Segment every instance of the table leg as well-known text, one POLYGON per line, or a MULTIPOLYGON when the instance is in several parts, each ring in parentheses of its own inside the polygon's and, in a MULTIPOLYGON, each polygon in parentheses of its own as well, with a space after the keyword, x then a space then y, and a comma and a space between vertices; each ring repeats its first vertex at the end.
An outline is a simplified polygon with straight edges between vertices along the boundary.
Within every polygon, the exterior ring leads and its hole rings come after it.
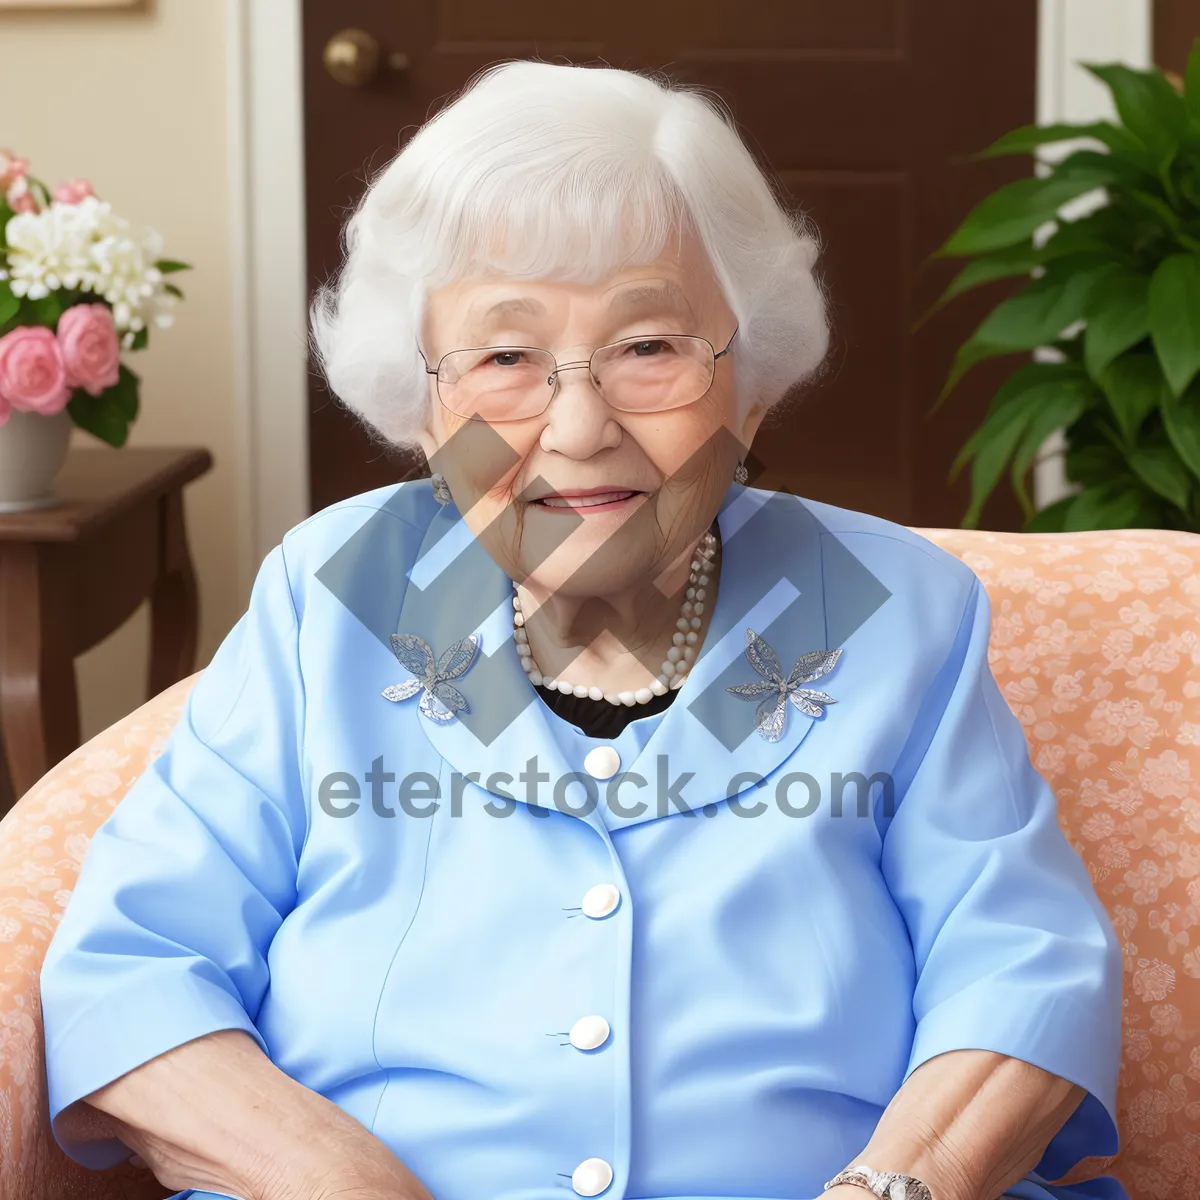
POLYGON ((160 571, 150 595, 151 640, 149 668, 148 695, 153 697, 194 670, 198 631, 198 594, 195 576, 187 545, 182 493, 178 490, 163 497, 160 502, 162 548, 160 558, 160 571))
POLYGON ((62 614, 52 602, 42 571, 43 560, 36 545, 16 542, 0 549, 0 725, 3 731, 6 756, 16 799, 30 789, 47 771, 79 745, 80 734, 71 631, 62 626, 62 614))

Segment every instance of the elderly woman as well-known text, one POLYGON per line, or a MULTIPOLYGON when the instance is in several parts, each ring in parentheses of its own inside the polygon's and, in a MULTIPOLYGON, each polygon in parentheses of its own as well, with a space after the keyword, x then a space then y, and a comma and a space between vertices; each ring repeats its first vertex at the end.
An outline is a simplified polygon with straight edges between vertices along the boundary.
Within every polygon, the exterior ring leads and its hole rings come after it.
MULTIPOLYGON (((1120 989, 1116 939, 988 668, 989 604, 972 572, 916 535, 881 519, 745 487, 745 457, 770 407, 821 363, 828 337, 811 233, 783 210, 723 111, 703 96, 622 71, 519 62, 491 68, 415 136, 373 184, 349 225, 345 271, 315 307, 315 337, 333 390, 386 440, 423 448, 434 477, 355 497, 312 516, 265 558, 247 611, 205 671, 167 748, 96 835, 41 973, 51 1114, 61 1147, 96 1169, 135 1154, 181 1196, 286 1200, 555 1200, 568 1195, 687 1200, 886 1196, 893 1200, 1044 1200, 1079 1159, 1114 1154, 1120 989)), ((1104 1177, 1074 1192, 1112 1200, 1121 1188, 1104 1177)))

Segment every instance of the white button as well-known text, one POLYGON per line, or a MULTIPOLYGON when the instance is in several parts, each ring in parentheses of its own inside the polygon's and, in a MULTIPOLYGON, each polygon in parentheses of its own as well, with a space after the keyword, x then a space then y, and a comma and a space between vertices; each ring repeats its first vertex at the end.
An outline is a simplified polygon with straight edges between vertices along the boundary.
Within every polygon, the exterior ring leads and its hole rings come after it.
POLYGON ((599 919, 605 917, 616 908, 620 898, 620 893, 617 887, 610 883, 602 883, 594 886, 585 893, 581 903, 582 909, 586 916, 593 919, 599 919))
POLYGON ((605 1190, 612 1181, 613 1175, 611 1166, 602 1158, 589 1158, 580 1163, 574 1170, 571 1177, 572 1186, 576 1193, 582 1196, 596 1196, 605 1190))
POLYGON ((588 1015, 578 1019, 572 1026, 568 1036, 571 1045, 580 1050, 592 1050, 604 1044, 610 1035, 610 1025, 604 1017, 597 1015, 588 1015))
POLYGON ((594 747, 584 758, 584 769, 592 776, 597 779, 607 779, 615 775, 620 768, 621 762, 618 752, 611 746, 594 747))

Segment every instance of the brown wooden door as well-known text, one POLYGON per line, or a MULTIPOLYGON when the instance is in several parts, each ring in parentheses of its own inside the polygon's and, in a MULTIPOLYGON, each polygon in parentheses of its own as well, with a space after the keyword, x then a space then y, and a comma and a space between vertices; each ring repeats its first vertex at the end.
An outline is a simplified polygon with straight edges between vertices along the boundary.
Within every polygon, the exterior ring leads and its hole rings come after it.
POLYGON ((1194 0, 1153 0, 1153 40, 1154 60, 1156 64, 1182 78, 1193 43, 1200 35, 1200 9, 1194 0))
MULTIPOLYGON (((309 276, 314 286, 337 267, 339 226, 372 172, 385 164, 417 126, 482 66, 514 56, 655 70, 716 89, 731 106, 753 150, 814 220, 826 244, 820 270, 832 298, 834 342, 825 379, 760 435, 755 451, 762 468, 756 482, 918 525, 956 525, 965 507, 965 479, 948 489, 947 470, 1010 364, 980 366, 934 419, 927 416, 955 349, 996 299, 995 292, 962 302, 913 335, 910 328, 954 268, 922 263, 980 196, 1030 167, 1020 159, 965 165, 962 158, 1016 125, 1034 120, 1037 6, 1030 0, 572 0, 304 0, 304 28, 309 276), (383 66, 371 84, 353 88, 334 81, 321 61, 328 39, 349 26, 366 30, 381 44, 383 66), (405 70, 388 67, 388 55, 406 57, 405 70)), ((372 443, 315 380, 310 425, 313 508, 405 476, 415 464, 372 443)), ((984 514, 987 527, 1015 528, 1015 507, 1005 493, 984 514)))

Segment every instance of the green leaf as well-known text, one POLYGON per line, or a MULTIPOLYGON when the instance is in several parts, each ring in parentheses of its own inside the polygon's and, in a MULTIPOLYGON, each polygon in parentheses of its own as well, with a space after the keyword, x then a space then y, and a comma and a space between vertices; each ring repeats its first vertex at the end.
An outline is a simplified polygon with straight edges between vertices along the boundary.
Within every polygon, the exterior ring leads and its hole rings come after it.
POLYGON ((1108 121, 1100 121, 1086 124, 1057 124, 1045 126, 1029 125, 1013 130, 973 157, 979 159, 1033 152, 1040 146, 1080 138, 1094 139, 1105 145, 1114 157, 1135 167, 1142 173, 1154 176, 1158 165, 1146 146, 1126 128, 1108 121))
POLYGON ((134 351, 146 349, 148 343, 148 328, 144 327, 135 333, 129 348, 134 351))
POLYGON ((1106 144, 1113 156, 1135 166, 1143 172, 1152 176, 1156 173, 1157 165, 1154 154, 1135 136, 1124 126, 1107 122, 1099 122, 1093 135, 1106 144))
POLYGON ((1041 251, 1029 244, 1019 244, 979 258, 967 264, 951 281, 942 294, 917 323, 919 325, 952 299, 980 285, 1000 279, 1029 274, 1042 260, 1041 251))
POLYGON ((119 378, 117 383, 103 392, 100 398, 111 400, 126 421, 131 422, 136 419, 139 407, 139 377, 122 363, 119 369, 119 378))
POLYGON ((983 150, 972 156, 976 160, 1031 153, 1043 145, 1085 137, 1106 141, 1105 130, 1115 128, 1106 122, 1096 122, 1088 124, 1061 123, 1048 125, 1026 125, 1006 133, 983 150))
POLYGON ((1074 497, 1064 517, 1063 528, 1067 532, 1100 529, 1119 529, 1153 527, 1157 524, 1154 515, 1154 506, 1147 503, 1147 499, 1139 485, 1131 479, 1126 481, 1114 480, 1086 488, 1074 497))
POLYGON ((1014 454, 1010 471, 1013 488, 1027 518, 1033 515, 1034 507, 1025 488, 1025 476, 1040 449, 1050 435, 1056 430, 1072 425, 1086 408, 1091 398, 1093 389, 1090 380, 1079 378, 1068 384, 1060 385, 1061 389, 1048 397, 1043 405, 1030 421, 1014 454))
POLYGON ((1139 188, 1133 187, 1126 189, 1125 194, 1149 213, 1161 224, 1164 230, 1173 235, 1178 234, 1182 227, 1180 218, 1166 202, 1160 198, 1139 188))
POLYGON ((75 390, 67 406, 74 423, 112 446, 121 447, 128 438, 129 422, 110 395, 116 388, 111 388, 96 398, 81 389, 75 390))
POLYGON ((22 308, 25 324, 46 326, 52 329, 56 326, 58 320, 63 310, 62 300, 58 292, 51 292, 46 296, 36 300, 30 300, 27 296, 22 302, 22 308))
POLYGON ((1096 282, 1089 295, 1085 313, 1087 324, 1084 337, 1084 362, 1090 375, 1096 379, 1112 360, 1150 334, 1148 302, 1149 276, 1123 269, 1110 273, 1096 282))
POLYGON ((1116 63, 1107 65, 1085 64, 1085 68, 1109 87, 1122 123, 1130 132, 1155 153, 1160 165, 1171 158, 1185 132, 1186 112, 1182 98, 1158 70, 1141 71, 1116 63))
POLYGON ((1046 262, 1059 258, 1102 255, 1110 260, 1125 258, 1129 252, 1131 230, 1134 224, 1128 214, 1117 210, 1112 203, 1086 216, 1070 222, 1062 222, 1041 248, 1046 262))
POLYGON ((964 527, 973 527, 983 507, 1030 424, 1042 409, 1086 379, 1072 364, 1035 362, 1027 364, 1014 373, 996 393, 984 422, 975 432, 961 450, 952 468, 952 477, 967 460, 972 460, 972 503, 963 519, 964 527))
POLYGON ((1024 531, 1030 533, 1061 532, 1067 511, 1074 500, 1074 495, 1070 495, 1040 510, 1025 522, 1024 531))
POLYGON ((1035 401, 1015 406, 1005 414, 1005 420, 991 422, 982 427, 976 434, 987 432, 988 436, 981 440, 973 455, 971 478, 971 501, 962 521, 963 528, 976 528, 983 507, 1003 473, 1005 465, 1016 449, 1029 423, 1036 413, 1035 401))
POLYGON ((1176 398, 1168 392, 1164 395, 1162 412, 1165 430, 1171 443, 1192 474, 1200 478, 1200 383, 1190 388, 1182 397, 1176 398))
POLYGON ((44 183, 39 180, 35 179, 31 176, 27 176, 29 187, 38 205, 39 209, 44 209, 50 206, 51 200, 51 193, 44 183))
POLYGON ((17 312, 20 307, 20 301, 12 294, 11 289, 7 281, 0 281, 0 326, 6 324, 17 312))
POLYGON ((1126 158, 1089 149, 1082 149, 1073 152, 1053 167, 1052 176, 1071 179, 1092 180, 1095 187, 1123 186, 1128 187, 1141 187, 1156 186, 1158 178, 1156 172, 1126 158))
POLYGON ((1021 293, 1002 302, 980 325, 973 336, 984 342, 1014 350, 1031 349, 1055 340, 1064 329, 1084 316, 1093 287, 1116 268, 1106 264, 1084 270, 1060 270, 1053 268, 1041 277, 1032 281, 1021 293))
POLYGON ((935 410, 953 390, 964 375, 977 363, 1013 352, 1008 348, 984 342, 973 336, 958 349, 946 381, 933 406, 935 410))
POLYGON ((1009 247, 1030 237, 1037 228, 1054 217, 1065 203, 1097 187, 1106 186, 1120 177, 1111 166, 1105 171, 1093 166, 1087 169, 1074 169, 1044 177, 1021 179, 1006 185, 986 197, 975 206, 935 256, 940 257, 971 256, 1009 247))
POLYGON ((1166 440, 1139 446, 1129 458, 1130 466, 1142 482, 1156 493, 1181 510, 1187 512, 1191 492, 1195 482, 1172 445, 1166 440))
POLYGON ((1193 43, 1185 70, 1184 101, 1191 123, 1196 129, 1200 131, 1200 36, 1193 43))
POLYGON ((1166 391, 1165 384, 1157 359, 1150 353, 1131 353, 1115 358, 1101 374, 1099 381, 1126 444, 1132 445, 1136 442, 1139 429, 1145 420, 1159 405, 1166 391))
POLYGON ((190 264, 174 260, 162 259, 155 262, 154 266, 164 275, 181 271, 193 269, 190 264))
POLYGON ((938 400, 946 396, 973 365, 988 358, 1043 346, 1055 340, 1064 329, 1083 316, 1090 291, 1094 284, 1114 269, 1111 264, 1082 271, 1069 271, 1062 275, 1050 272, 1033 281, 1020 293, 1002 302, 984 320, 958 352, 938 400))
POLYGON ((1071 436, 1064 464, 1068 480, 1088 486, 1106 482, 1125 471, 1126 467, 1125 459, 1114 446, 1102 442, 1078 443, 1071 436))
POLYGON ((997 390, 989 406, 988 415, 992 415, 1017 400, 1034 386, 1046 385, 1058 388, 1072 388, 1077 381, 1087 379, 1079 367, 1067 362, 1029 361, 1015 370, 997 390))
POLYGON ((1149 290, 1149 314, 1151 335, 1169 385, 1176 397, 1182 393, 1200 368, 1200 256, 1189 254, 1177 254, 1164 259, 1157 267, 1151 279, 1149 290))
POLYGON ((173 284, 167 283, 163 283, 163 290, 179 299, 183 299, 184 295, 183 291, 173 284))
MULTIPOLYGON (((1176 180, 1176 186, 1183 203, 1190 205, 1195 209, 1200 210, 1200 157, 1194 157, 1189 161, 1183 164, 1176 180)), ((1200 137, 1200 123, 1195 133, 1200 137)))

